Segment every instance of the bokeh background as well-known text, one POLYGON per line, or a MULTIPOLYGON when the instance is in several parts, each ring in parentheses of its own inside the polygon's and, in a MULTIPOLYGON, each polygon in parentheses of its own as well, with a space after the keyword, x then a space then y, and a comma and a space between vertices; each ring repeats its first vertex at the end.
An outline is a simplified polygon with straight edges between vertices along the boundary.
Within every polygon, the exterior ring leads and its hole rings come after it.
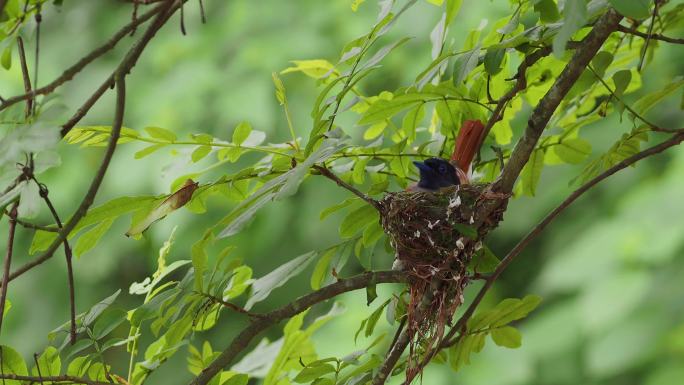
MULTIPOLYGON (((684 381, 684 148, 675 148, 624 171, 590 191, 543 233, 503 275, 486 301, 489 305, 505 297, 540 294, 545 302, 522 323, 523 347, 515 351, 489 344, 462 372, 454 373, 445 365, 432 364, 425 373, 423 384, 545 384, 676 385, 684 381)), ((180 137, 202 132, 228 139, 237 123, 245 119, 275 142, 289 139, 285 117, 275 98, 271 74, 285 69, 289 60, 322 58, 335 62, 345 43, 365 33, 375 20, 377 2, 369 0, 352 13, 349 0, 305 0, 289 1, 205 0, 208 23, 202 26, 197 5, 193 0, 185 8, 187 36, 181 36, 177 14, 152 41, 129 78, 125 125, 138 130, 151 124, 173 130, 180 137)), ((171 259, 189 259, 190 245, 201 237, 203 230, 230 211, 231 204, 217 198, 209 201, 209 211, 199 216, 182 209, 152 227, 140 241, 124 237, 129 222, 119 219, 99 246, 75 261, 78 310, 84 310, 111 293, 149 275, 155 269, 158 250, 174 226, 179 226, 171 259)), ((320 222, 319 211, 349 196, 324 178, 310 178, 295 196, 266 207, 244 233, 229 240, 258 277, 299 254, 336 243, 340 214, 320 222)), ((59 13, 49 6, 44 15, 39 82, 43 85, 130 20, 130 5, 119 1, 67 0, 59 13)), ((18 349, 27 358, 44 348, 47 333, 68 319, 66 268, 60 255, 10 285, 9 297, 13 304, 3 327, 2 342, 18 349)), ((409 84, 430 61, 429 33, 442 15, 439 8, 422 1, 408 11, 391 33, 394 37, 413 36, 412 40, 388 56, 382 67, 359 86, 368 94, 409 84)), ((128 144, 120 146, 95 204, 117 197, 166 193, 174 178, 203 165, 173 164, 167 150, 137 161, 132 155, 144 145, 128 144)), ((572 190, 568 182, 582 170, 579 166, 562 165, 545 167, 536 197, 512 200, 502 227, 490 236, 489 243, 495 252, 503 256, 529 229, 572 190)), ((44 176, 59 212, 69 213, 77 206, 100 160, 101 149, 60 144, 63 165, 44 176)), ((341 296, 347 312, 327 325, 314 336, 320 356, 344 355, 367 345, 371 339, 352 340, 359 323, 369 312, 362 292, 341 296)), ((684 73, 684 48, 662 43, 643 72, 644 89, 626 98, 633 101, 643 92, 657 90, 684 73)), ((72 111, 111 71, 134 36, 59 90, 60 100, 72 111)), ((309 113, 318 91, 315 81, 301 74, 283 75, 297 133, 305 137, 311 125, 309 113)), ((468 30, 509 14, 508 1, 466 1, 449 34, 458 47, 468 30)), ((592 141, 597 155, 630 129, 632 122, 609 118, 583 129, 583 136, 592 141)), ((661 102, 649 115, 663 127, 682 127, 681 96, 661 102)), ((309 290, 307 273, 272 294, 258 309, 269 309, 309 290)), ((209 336, 215 349, 221 349, 244 324, 241 318, 226 314, 209 336)), ((181 383, 190 378, 182 356, 149 379, 150 383, 181 383)), ((111 91, 99 102, 82 123, 111 125, 113 100, 111 91)), ((23 91, 17 64, 9 71, 0 70, 0 90, 5 97, 23 91)), ((32 233, 22 229, 19 233, 15 264, 26 262, 32 233)), ((357 130, 354 116, 342 116, 338 123, 352 134, 357 130)), ((373 268, 391 266, 390 256, 375 256, 373 268)), ((136 305, 141 298, 121 295, 121 307, 136 305)), ((126 355, 111 354, 110 360, 123 368, 126 355)), ((394 331, 382 318, 377 333, 394 331)), ((523 111, 514 128, 521 130, 526 119, 523 111)), ((205 176, 204 182, 234 168, 205 176)), ((379 294, 386 297, 392 288, 380 287, 379 294)), ((279 327, 269 333, 270 339, 279 337, 279 327)), ((0 234, 6 234, 7 222, 0 223, 0 234)), ((672 34, 683 37, 684 27, 672 34)))

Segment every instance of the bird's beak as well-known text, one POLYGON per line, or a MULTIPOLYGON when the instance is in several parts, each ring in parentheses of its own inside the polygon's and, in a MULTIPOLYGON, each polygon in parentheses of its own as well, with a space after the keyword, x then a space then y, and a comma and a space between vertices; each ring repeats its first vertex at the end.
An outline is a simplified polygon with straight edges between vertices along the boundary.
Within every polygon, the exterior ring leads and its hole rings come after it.
POLYGON ((430 172, 431 170, 431 168, 424 163, 419 161, 414 161, 413 164, 422 172, 430 172))

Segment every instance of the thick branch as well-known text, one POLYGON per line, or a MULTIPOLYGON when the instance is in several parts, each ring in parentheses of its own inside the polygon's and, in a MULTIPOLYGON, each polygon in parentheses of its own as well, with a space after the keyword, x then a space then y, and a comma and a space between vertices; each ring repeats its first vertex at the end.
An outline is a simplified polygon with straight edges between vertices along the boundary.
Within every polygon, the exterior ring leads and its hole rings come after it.
MULTIPOLYGON (((494 282, 508 266, 522 251, 532 241, 560 214, 569 206, 582 195, 597 184, 615 173, 628 167, 645 158, 659 153, 684 141, 684 133, 680 133, 673 136, 669 139, 655 146, 651 147, 624 160, 600 174, 577 189, 552 211, 523 238, 504 258, 499 264, 493 273, 486 279, 485 283, 465 312, 445 337, 440 347, 442 348, 450 346, 456 342, 458 337, 454 338, 455 334, 463 329, 470 318, 494 282)), ((436 354, 437 348, 432 355, 436 354)))
POLYGON ((645 39, 649 39, 656 40, 662 41, 675 44, 684 44, 684 38, 673 38, 665 36, 661 34, 650 34, 638 31, 638 30, 620 25, 617 28, 618 31, 625 33, 631 34, 645 39))
POLYGON ((346 279, 341 280, 316 291, 301 297, 294 301, 280 308, 264 314, 259 319, 252 322, 235 337, 229 346, 192 381, 190 385, 205 385, 224 368, 231 364, 242 351, 247 348, 253 338, 274 324, 294 316, 319 303, 335 297, 343 293, 367 287, 370 282, 381 283, 391 283, 404 282, 406 278, 404 272, 392 271, 383 271, 379 272, 368 272, 346 279))
POLYGON ((511 192, 515 182, 534 149, 542 133, 558 106, 611 33, 615 31, 622 17, 611 8, 599 18, 592 30, 583 41, 582 45, 576 50, 572 58, 546 94, 541 100, 530 117, 525 132, 514 148, 508 163, 502 172, 495 186, 495 191, 507 193, 511 192))
POLYGON ((90 109, 99 99, 114 83, 116 74, 126 75, 136 63, 146 46, 156 33, 164 24, 173 13, 185 0, 180 0, 175 4, 175 0, 167 0, 161 7, 155 18, 143 35, 130 49, 118 67, 96 90, 84 103, 69 120, 62 126, 61 135, 64 136, 85 116, 90 109))
POLYGON ((162 6, 158 6, 137 18, 120 30, 105 43, 88 54, 66 70, 57 78, 50 83, 25 94, 8 98, 0 104, 0 111, 12 105, 36 96, 50 94, 63 84, 70 80, 92 62, 115 47, 121 39, 133 31, 136 27, 145 22, 162 10, 162 6))
POLYGON ((392 371, 396 365, 402 354, 408 345, 410 340, 408 331, 404 331, 393 346, 379 370, 373 379, 371 385, 383 385, 390 376, 392 371))

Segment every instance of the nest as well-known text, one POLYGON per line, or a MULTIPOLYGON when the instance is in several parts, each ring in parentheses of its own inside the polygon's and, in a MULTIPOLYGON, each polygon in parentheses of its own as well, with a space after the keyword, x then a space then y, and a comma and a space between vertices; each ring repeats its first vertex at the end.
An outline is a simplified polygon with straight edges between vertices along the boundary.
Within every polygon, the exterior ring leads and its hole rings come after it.
POLYGON ((381 223, 395 250, 399 267, 409 274, 410 299, 407 318, 407 330, 411 339, 411 347, 407 369, 407 379, 413 379, 421 370, 418 352, 428 352, 440 343, 447 325, 451 325, 451 318, 458 306, 463 303, 463 292, 469 281, 468 266, 474 254, 482 249, 481 238, 500 221, 505 205, 505 197, 490 193, 486 184, 473 184, 450 187, 436 192, 417 192, 403 191, 388 194, 380 201, 381 223), (494 199, 495 210, 482 210, 484 204, 491 204, 494 199), (487 218, 478 218, 479 212, 490 212, 487 218))

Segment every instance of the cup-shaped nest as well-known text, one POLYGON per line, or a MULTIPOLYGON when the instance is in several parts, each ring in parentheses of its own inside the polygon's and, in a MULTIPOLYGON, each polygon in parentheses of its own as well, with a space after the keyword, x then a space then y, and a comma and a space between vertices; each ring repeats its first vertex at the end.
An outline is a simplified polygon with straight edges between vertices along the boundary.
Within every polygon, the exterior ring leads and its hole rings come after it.
POLYGON ((381 219, 383 227, 396 251, 396 256, 405 267, 430 265, 437 269, 445 260, 451 260, 458 255, 463 256, 469 254, 463 252, 466 245, 479 237, 477 226, 476 207, 487 185, 473 184, 444 188, 437 192, 416 192, 404 191, 387 194, 380 202, 382 214, 381 219))

